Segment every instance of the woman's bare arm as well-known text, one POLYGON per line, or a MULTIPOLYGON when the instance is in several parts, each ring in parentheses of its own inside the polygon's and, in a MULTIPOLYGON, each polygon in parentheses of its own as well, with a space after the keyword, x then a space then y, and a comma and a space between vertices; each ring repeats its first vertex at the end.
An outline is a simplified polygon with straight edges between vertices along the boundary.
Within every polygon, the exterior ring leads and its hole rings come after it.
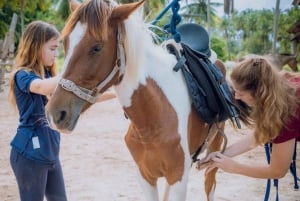
POLYGON ((263 165, 259 165, 251 163, 246 164, 242 164, 235 161, 229 157, 220 153, 211 159, 215 162, 213 162, 208 169, 209 171, 217 167, 227 172, 232 173, 238 174, 255 178, 267 178, 274 179, 284 177, 287 172, 289 168, 292 159, 294 148, 295 142, 295 138, 288 141, 278 144, 273 144, 272 148, 272 152, 270 164, 263 165))

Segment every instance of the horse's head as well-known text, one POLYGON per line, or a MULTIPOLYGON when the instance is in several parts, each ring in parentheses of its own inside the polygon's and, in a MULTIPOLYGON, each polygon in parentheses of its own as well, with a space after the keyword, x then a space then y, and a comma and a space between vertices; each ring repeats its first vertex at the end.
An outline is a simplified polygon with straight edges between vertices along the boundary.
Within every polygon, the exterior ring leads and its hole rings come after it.
POLYGON ((297 60, 297 56, 295 55, 296 56, 291 56, 293 57, 289 60, 288 64, 291 69, 295 72, 299 71, 298 70, 297 60))
POLYGON ((80 4, 71 4, 72 12, 66 24, 62 33, 65 52, 65 58, 62 71, 62 77, 47 106, 47 115, 51 125, 55 124, 58 129, 65 131, 72 131, 76 124, 80 114, 96 101, 97 96, 111 86, 120 82, 124 73, 125 63, 125 55, 123 47, 122 32, 123 21, 127 19, 133 11, 143 4, 143 1, 129 4, 119 5, 112 1, 106 0, 90 0, 80 4))

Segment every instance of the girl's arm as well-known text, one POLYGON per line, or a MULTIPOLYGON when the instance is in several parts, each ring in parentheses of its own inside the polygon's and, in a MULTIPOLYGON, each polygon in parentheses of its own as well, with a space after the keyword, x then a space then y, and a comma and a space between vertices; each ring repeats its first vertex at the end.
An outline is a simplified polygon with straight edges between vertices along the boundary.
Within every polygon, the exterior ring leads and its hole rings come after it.
POLYGON ((255 140, 254 136, 253 134, 249 134, 247 135, 235 143, 231 145, 227 148, 225 150, 223 154, 229 157, 233 157, 239 155, 248 151, 256 147, 257 146, 255 140))
POLYGON ((52 94, 56 87, 60 77, 58 76, 54 76, 56 77, 53 77, 45 79, 36 79, 31 82, 30 87, 30 92, 47 96, 52 94))

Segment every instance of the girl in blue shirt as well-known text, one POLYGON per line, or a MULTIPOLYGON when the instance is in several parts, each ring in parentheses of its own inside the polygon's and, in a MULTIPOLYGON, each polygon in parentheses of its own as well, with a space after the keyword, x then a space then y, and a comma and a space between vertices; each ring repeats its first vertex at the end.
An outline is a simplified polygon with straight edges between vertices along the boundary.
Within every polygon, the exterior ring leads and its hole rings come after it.
POLYGON ((10 162, 18 184, 21 201, 43 201, 45 196, 48 201, 66 201, 67 199, 63 175, 59 158, 60 133, 50 128, 45 115, 45 106, 47 102, 47 98, 54 90, 58 81, 58 77, 51 77, 56 75, 56 71, 55 60, 58 54, 57 50, 59 43, 59 33, 55 27, 47 23, 40 21, 34 21, 27 26, 21 38, 16 59, 16 67, 11 76, 10 83, 10 98, 13 105, 18 109, 19 115, 19 123, 16 134, 11 143, 11 148, 10 162))
MULTIPOLYGON (((59 33, 55 27, 47 23, 40 21, 34 21, 27 26, 21 38, 16 59, 16 67, 10 78, 10 98, 13 105, 18 109, 19 115, 19 123, 16 134, 11 143, 12 148, 10 158, 11 165, 17 180, 21 201, 43 201, 45 196, 48 201, 66 201, 67 199, 61 166, 59 158, 60 136, 59 132, 50 128, 45 113, 45 106, 51 94, 55 89, 59 80, 59 76, 56 76, 56 71, 55 60, 57 56, 57 50, 59 43, 59 33)), ((97 97, 97 102, 101 102, 115 97, 114 92, 107 92, 97 97)))

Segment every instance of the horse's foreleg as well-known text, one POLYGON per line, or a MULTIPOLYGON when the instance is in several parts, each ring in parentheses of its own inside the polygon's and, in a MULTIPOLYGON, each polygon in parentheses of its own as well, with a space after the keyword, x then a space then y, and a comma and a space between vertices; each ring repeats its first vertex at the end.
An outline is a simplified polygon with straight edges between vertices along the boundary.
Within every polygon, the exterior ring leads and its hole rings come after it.
POLYGON ((158 191, 157 186, 154 186, 147 182, 142 175, 139 174, 139 179, 143 192, 145 195, 146 200, 149 201, 159 201, 158 191))
MULTIPOLYGON (((211 171, 205 175, 205 191, 207 196, 207 200, 209 201, 213 201, 214 199, 214 194, 216 186, 216 176, 217 168, 215 168, 215 169, 211 171)), ((216 151, 220 150, 223 140, 223 139, 222 135, 218 133, 215 137, 213 141, 210 145, 210 151, 216 151)))
POLYGON ((191 167, 187 166, 184 168, 184 172, 180 180, 171 185, 170 184, 169 191, 169 197, 168 201, 182 201, 186 200, 187 191, 187 187, 189 172, 190 168, 191 167))
POLYGON ((165 189, 163 197, 163 201, 168 201, 169 199, 170 187, 171 186, 167 183, 166 182, 165 189))

